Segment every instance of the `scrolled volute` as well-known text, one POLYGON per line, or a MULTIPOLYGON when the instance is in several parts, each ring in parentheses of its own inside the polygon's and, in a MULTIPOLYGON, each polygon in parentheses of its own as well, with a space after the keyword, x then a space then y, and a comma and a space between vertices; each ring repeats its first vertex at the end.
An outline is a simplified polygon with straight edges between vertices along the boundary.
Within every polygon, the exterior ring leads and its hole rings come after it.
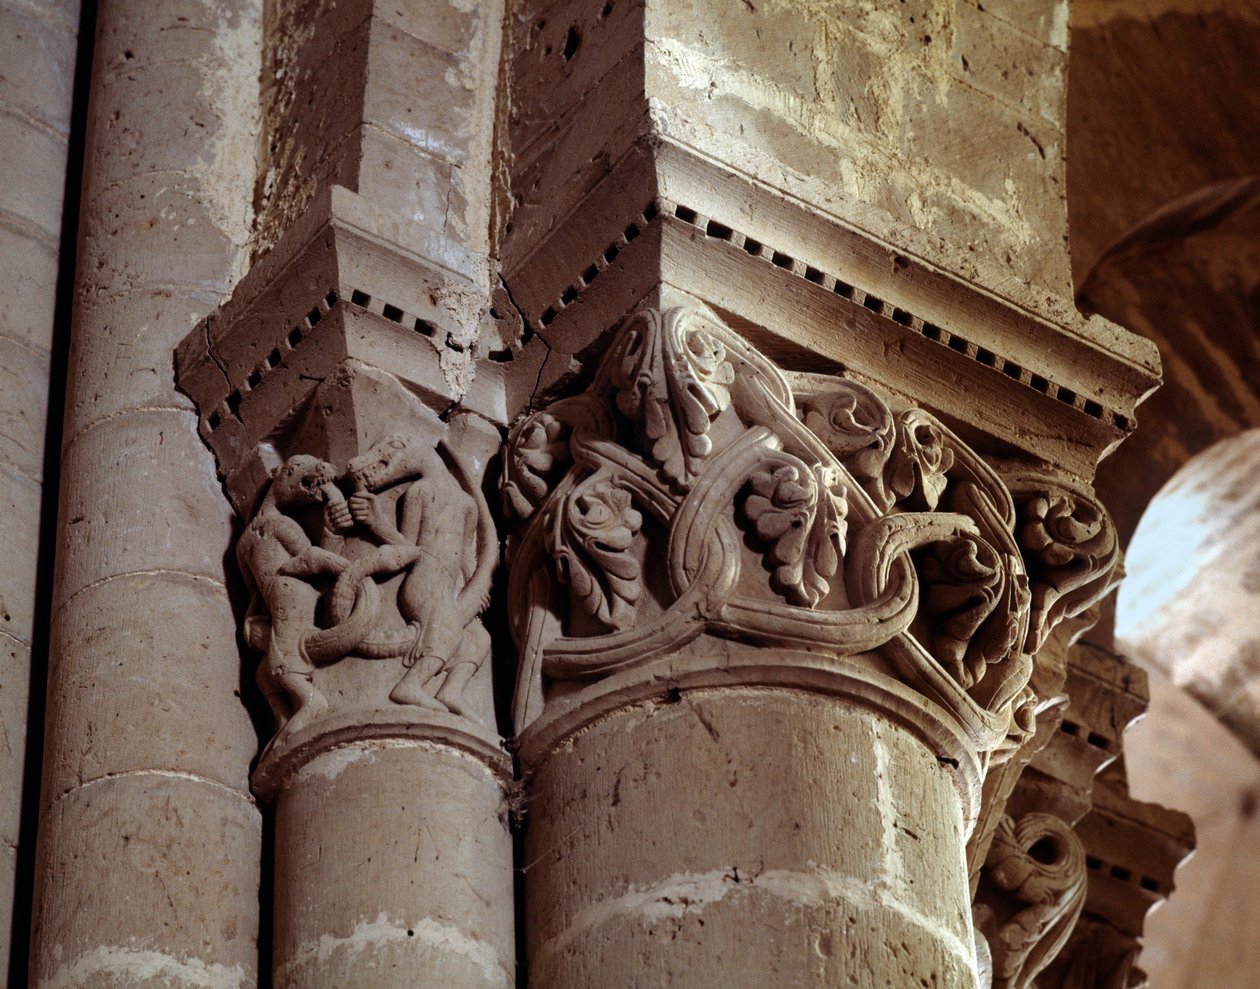
POLYGON ((1062 820, 1048 813, 1034 812, 1023 815, 1017 822, 1005 816, 997 828, 984 866, 973 909, 976 925, 989 942, 993 966, 993 989, 1031 989, 1038 974, 1052 962, 1070 936, 1084 902, 1086 890, 1086 855, 1079 839, 1062 820))
POLYGON ((1069 484, 1059 477, 1048 473, 1022 472, 1005 474, 1004 481, 1012 493, 1018 514, 1017 538, 1029 574, 1032 605, 1026 650, 1034 654, 1062 620, 1080 615, 1113 588, 1118 577, 1120 554, 1117 533, 1108 512, 1091 493, 1069 484))

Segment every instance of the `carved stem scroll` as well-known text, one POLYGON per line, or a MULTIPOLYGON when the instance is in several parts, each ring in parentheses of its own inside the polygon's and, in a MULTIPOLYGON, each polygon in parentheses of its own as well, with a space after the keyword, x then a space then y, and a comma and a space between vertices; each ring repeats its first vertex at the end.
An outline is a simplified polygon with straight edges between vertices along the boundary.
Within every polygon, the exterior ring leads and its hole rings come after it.
POLYGON ((505 459, 503 492, 506 511, 517 523, 509 591, 510 618, 522 659, 514 715, 518 732, 544 711, 549 683, 598 679, 677 651, 702 635, 860 659, 876 654, 905 681, 951 711, 982 751, 1027 733, 1032 655, 1054 623, 1100 594, 1116 561, 1105 544, 1110 529, 1097 503, 1034 476, 1020 476, 1012 487, 940 421, 919 408, 895 410, 869 388, 847 379, 797 397, 777 368, 705 309, 640 310, 621 326, 586 390, 526 415, 511 429, 505 459))

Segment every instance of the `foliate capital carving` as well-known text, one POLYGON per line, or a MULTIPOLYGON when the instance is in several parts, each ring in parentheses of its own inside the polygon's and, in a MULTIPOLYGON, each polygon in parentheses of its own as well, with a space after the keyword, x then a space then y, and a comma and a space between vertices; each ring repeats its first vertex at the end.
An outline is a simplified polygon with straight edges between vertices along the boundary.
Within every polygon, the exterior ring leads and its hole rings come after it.
POLYGON ((948 709, 979 748, 990 751, 1031 730, 1034 700, 1028 687, 1033 654, 1055 622, 1092 601, 1107 584, 1116 560, 1104 545, 1110 529, 1098 503, 1050 478, 1026 473, 1006 481, 944 424, 920 408, 896 409, 860 382, 837 378, 827 386, 796 395, 778 368, 705 309, 640 310, 621 325, 586 390, 522 416, 510 431, 504 466, 504 510, 519 525, 512 545, 509 608, 521 659, 514 712, 518 732, 538 718, 558 685, 595 681, 687 649, 702 636, 846 658, 897 678, 948 709))
POLYGON ((1107 511, 1092 494, 1058 476, 1042 472, 1030 471, 1003 475, 1014 497, 1019 517, 1017 537, 1028 566, 1032 592, 1032 616, 1028 646, 1030 653, 1039 650, 1052 630, 1062 620, 1079 615, 1114 587, 1119 578, 1119 540, 1107 511))

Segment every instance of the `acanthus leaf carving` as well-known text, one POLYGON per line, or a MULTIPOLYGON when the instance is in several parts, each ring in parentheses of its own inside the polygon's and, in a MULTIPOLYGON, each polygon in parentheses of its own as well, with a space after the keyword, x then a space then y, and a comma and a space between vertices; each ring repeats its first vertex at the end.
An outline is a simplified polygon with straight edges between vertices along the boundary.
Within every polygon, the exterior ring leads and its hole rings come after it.
POLYGON ((1009 556, 1003 557, 990 545, 976 535, 963 535, 951 540, 933 543, 923 554, 919 572, 926 586, 924 613, 931 619, 933 652, 963 687, 969 689, 981 681, 990 665, 1003 662, 1018 645, 1022 629, 1020 618, 1027 607, 1028 597, 1022 574, 1009 556))
POLYGON ((833 389, 825 393, 801 396, 800 405, 804 425, 823 441, 827 448, 852 475, 881 510, 887 509, 894 497, 886 487, 885 468, 892 451, 896 433, 893 418, 884 402, 869 389, 855 382, 841 379, 836 382, 833 389))
POLYGON ((505 479, 502 487, 506 509, 520 519, 528 518, 547 495, 556 477, 569 463, 569 436, 571 431, 567 424, 555 414, 544 412, 526 418, 519 423, 514 436, 511 456, 505 465, 505 479))
POLYGON ((1027 650, 1035 654, 1060 622, 1082 613, 1114 587, 1119 572, 1119 540, 1109 515, 1095 497, 1078 488, 1069 487, 1057 476, 1036 472, 1018 472, 1004 478, 1015 499, 1018 515, 1017 537, 1030 577, 1032 604, 1027 650))
POLYGON ((626 418, 638 424, 646 438, 646 454, 673 486, 686 490, 700 469, 700 462, 712 452, 713 444, 708 434, 712 420, 729 406, 735 373, 722 340, 709 331, 705 321, 693 319, 686 312, 676 311, 662 316, 648 309, 632 318, 622 332, 611 359, 610 376, 616 391, 616 407, 626 418))
POLYGON ((954 465, 955 453, 946 441, 943 427, 926 413, 919 410, 909 410, 898 416, 896 424, 896 437, 889 460, 885 484, 896 502, 904 504, 909 509, 935 510, 948 484, 948 473, 954 465))
POLYGON ((749 477, 750 492, 743 501, 743 513, 767 548, 765 558, 771 570, 771 586, 793 604, 813 608, 827 595, 843 554, 846 506, 843 489, 835 490, 815 471, 789 455, 781 454, 749 477))
POLYGON ((504 462, 504 475, 501 487, 505 511, 511 517, 521 520, 529 520, 575 462, 575 453, 613 432, 611 411, 585 394, 571 398, 558 400, 519 419, 510 429, 504 462))
POLYGON ((634 508, 631 493, 617 486, 608 478, 597 475, 570 490, 563 498, 551 505, 547 515, 547 544, 561 582, 569 586, 585 612, 612 629, 626 628, 632 622, 641 588, 641 565, 634 553, 634 546, 642 525, 642 514, 634 508))

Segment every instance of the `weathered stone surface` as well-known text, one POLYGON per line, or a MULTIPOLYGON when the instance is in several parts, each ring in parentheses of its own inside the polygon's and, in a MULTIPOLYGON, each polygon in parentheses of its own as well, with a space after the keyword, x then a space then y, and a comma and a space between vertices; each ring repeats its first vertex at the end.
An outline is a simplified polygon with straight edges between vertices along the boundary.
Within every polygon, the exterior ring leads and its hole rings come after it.
POLYGON ((48 742, 45 751, 45 805, 75 787, 107 775, 146 770, 188 773, 248 794, 247 768, 255 750, 255 735, 240 699, 242 685, 250 682, 233 637, 223 633, 233 625, 232 610, 219 584, 182 571, 127 576, 88 586, 76 599, 73 618, 59 624, 55 637, 47 703, 48 742), (148 602, 146 622, 132 625, 116 621, 136 599, 148 602), (182 630, 177 640, 168 634, 171 628, 182 630))
POLYGON ((7 562, 0 574, 0 631, 29 643, 34 627, 36 587, 35 583, 39 541, 39 509, 42 487, 38 480, 5 465, 0 465, 0 514, 13 523, 0 526, 0 558, 7 562))
MULTIPOLYGON (((197 435, 193 415, 180 409, 157 408, 133 411, 99 422, 73 439, 65 454, 66 474, 61 511, 64 529, 71 534, 58 561, 60 600, 64 602, 91 583, 124 574, 161 570, 180 571, 221 583, 223 576, 223 559, 230 546, 230 509, 224 504, 212 464, 197 435)), ((72 620, 63 612, 59 621, 72 620)))
POLYGON ((512 847, 502 779, 481 762, 444 746, 398 742, 354 743, 317 755, 287 782, 278 799, 276 832, 275 985, 280 989, 327 989, 351 985, 372 989, 417 986, 457 989, 503 989, 514 985, 513 890, 512 847))
POLYGON ((21 807, 38 785, 37 774, 26 773, 30 689, 42 690, 42 683, 31 684, 31 642, 36 633, 34 625, 40 527, 43 508, 44 447, 50 391, 59 402, 58 384, 50 380, 59 253, 79 12, 77 2, 30 3, 26 0, 0 1, 0 38, 5 39, 0 78, 0 269, 4 272, 5 300, 0 317, 0 510, 3 530, 0 546, 0 768, 0 972, 17 973, 29 933, 29 904, 15 899, 26 892, 15 885, 20 856, 29 863, 34 845, 19 846, 21 807))
POLYGON ((81 428, 134 408, 192 409, 190 404, 172 388, 172 375, 164 337, 189 326, 215 302, 215 294, 197 285, 157 285, 154 278, 146 278, 140 285, 128 288, 118 284, 109 290, 82 295, 78 305, 79 318, 93 322, 93 332, 77 342, 70 355, 70 373, 84 385, 67 396, 66 417, 73 430, 65 434, 68 442, 81 428))
POLYGON ((64 168, 49 167, 50 163, 64 163, 66 154, 66 139, 63 135, 44 128, 12 111, 0 115, 0 167, 11 179, 0 192, 0 218, 25 224, 45 237, 55 240, 59 236, 64 180, 64 168))
MULTIPOLYGON (((0 410, 0 462, 34 479, 42 479, 44 454, 44 438, 48 400, 46 382, 49 372, 49 359, 45 352, 33 349, 11 338, 0 335, 0 392, 8 399, 0 410)), ((38 519, 38 505, 22 505, 27 518, 34 522, 38 519)))
POLYGON ((281 4, 271 14, 263 104, 269 154, 262 167, 255 251, 272 247, 314 200, 317 189, 335 184, 354 190, 384 210, 421 219, 465 247, 485 253, 490 246, 492 151, 496 112, 494 97, 503 9, 498 2, 468 7, 440 4, 412 12, 407 6, 381 2, 331 3, 313 0, 281 4), (435 215, 432 204, 446 202, 446 209, 435 215))
MULTIPOLYGON (((6 800, 0 801, 0 842, 11 854, 18 847, 21 803, 17 796, 25 791, 25 784, 36 782, 24 780, 25 772, 27 718, 29 697, 31 652, 29 644, 2 634, 0 638, 0 780, 4 780, 8 788, 6 800)), ((11 896, 0 903, 12 903, 11 896)), ((0 960, 6 959, 8 954, 0 954, 0 960)))
POLYGON ((0 849, 0 958, 7 960, 11 958, 15 915, 19 917, 24 916, 18 910, 25 911, 25 906, 18 903, 16 895, 16 876, 18 864, 18 848, 4 844, 0 849))
POLYGON ((360 184, 368 187, 383 186, 390 188, 390 196, 383 200, 381 205, 410 219, 444 232, 450 217, 450 197, 453 174, 452 166, 442 159, 422 153, 412 144, 395 135, 379 130, 372 125, 365 123, 361 137, 360 184))
MULTIPOLYGON (((84 164, 83 218, 74 296, 78 305, 70 344, 56 571, 51 598, 53 619, 68 649, 49 662, 62 675, 50 691, 57 719, 49 748, 50 801, 40 822, 31 985, 46 989, 75 985, 242 987, 256 985, 260 818, 248 795, 223 783, 242 780, 249 750, 207 741, 191 731, 254 738, 240 699, 218 685, 191 698, 179 692, 208 671, 179 682, 179 665, 199 662, 208 633, 203 612, 185 616, 126 588, 134 575, 178 571, 221 596, 219 618, 228 618, 221 560, 229 540, 228 515, 187 406, 171 389, 170 349, 199 313, 208 310, 242 269, 254 173, 261 2, 174 0, 170 3, 114 2, 99 10, 84 164), (168 660, 138 688, 129 661, 137 653, 168 660), (83 675, 120 693, 85 697, 83 675), (111 742, 92 751, 97 730, 111 742), (151 704, 156 684, 170 688, 151 704)), ((215 639, 230 645, 234 629, 229 619, 215 639)), ((138 581, 131 590, 162 586, 138 581)))
POLYGON ((697 982, 750 987, 769 983, 847 986, 909 985, 924 979, 941 986, 974 986, 974 955, 961 851, 962 827, 955 789, 932 752, 877 716, 846 702, 787 691, 731 690, 684 692, 676 702, 625 709, 564 742, 532 768, 526 883, 531 985, 565 987, 697 982))
POLYGON ((43 816, 37 870, 42 879, 35 911, 36 954, 31 983, 41 989, 66 989, 83 985, 153 989, 249 989, 257 984, 257 946, 260 815, 250 800, 217 784, 181 773, 140 772, 98 781, 67 794, 48 808, 43 816), (138 917, 149 918, 140 934, 136 925, 138 917))
POLYGON ((891 7, 858 3, 822 6, 784 1, 742 6, 696 2, 693 17, 676 17, 649 4, 648 98, 657 99, 661 128, 794 194, 846 215, 855 201, 873 205, 880 216, 921 229, 937 244, 927 256, 947 264, 968 255, 995 260, 998 268, 1065 296, 1070 288, 1062 245, 1066 230, 1063 151, 1059 131, 1067 62, 1055 43, 1066 19, 1066 4, 1046 1, 1021 10, 1018 29, 983 6, 948 2, 919 2, 891 7), (706 28, 697 34, 691 27, 698 19, 706 28))
MULTIPOLYGON (((1108 324, 1071 313, 1063 241, 1064 0, 641 2, 386 3, 380 0, 119 4, 102 11, 67 437, 55 635, 39 970, 47 985, 252 986, 248 887, 260 874, 256 828, 215 826, 235 813, 256 739, 233 692, 256 658, 277 725, 252 781, 277 807, 274 983, 298 987, 506 986, 515 982, 507 771, 497 732, 509 691, 490 682, 521 659, 517 725, 528 800, 525 933, 533 985, 927 985, 1026 989, 1080 905, 1075 875, 1049 892, 1041 841, 1034 804, 1086 811, 1094 768, 1115 757, 1129 696, 1063 705, 1062 651, 1117 565, 1116 538, 1088 485, 1096 460, 1132 428, 1133 408, 1158 377, 1155 353, 1108 324), (222 587, 233 525, 168 376, 170 341, 212 311, 244 269, 246 240, 256 263, 231 302, 191 330, 179 366, 244 528, 236 560, 252 600, 232 613, 222 587), (508 543, 510 650, 490 579, 501 535, 484 500, 500 473, 521 528, 508 543), (1072 766, 1011 798, 1010 785, 1048 731, 1072 766), (969 871, 1012 895, 978 926, 968 898, 969 871), (707 315, 663 349, 608 332, 672 333, 678 305, 707 315), (134 915, 162 917, 162 928, 137 948, 134 915), (586 396, 549 420, 551 392, 586 396), (522 408, 502 471, 493 450, 522 408), (966 838, 979 817, 990 854, 966 838), (188 880, 162 909, 159 886, 188 880), (184 836, 200 844, 188 876, 184 836), (255 20, 266 6, 266 60, 255 20)), ((1157 897, 1115 874, 1099 908, 1125 917, 1157 897)))
MULTIPOLYGON (((0 6, 0 36, 9 39, 5 70, 0 76, 0 103, 11 113, 64 136, 68 136, 75 53, 75 29, 78 18, 77 4, 70 2, 32 3, 28 0, 8 0, 0 6)), ((64 175, 64 149, 60 156, 61 169, 49 168, 47 178, 56 181, 59 175, 64 175)), ((59 207, 59 194, 49 206, 59 207)))
POLYGON ((0 221, 0 255, 4 258, 12 294, 18 304, 6 306, 0 313, 0 335, 39 351, 48 351, 52 344, 58 249, 55 241, 23 225, 14 227, 0 221))

